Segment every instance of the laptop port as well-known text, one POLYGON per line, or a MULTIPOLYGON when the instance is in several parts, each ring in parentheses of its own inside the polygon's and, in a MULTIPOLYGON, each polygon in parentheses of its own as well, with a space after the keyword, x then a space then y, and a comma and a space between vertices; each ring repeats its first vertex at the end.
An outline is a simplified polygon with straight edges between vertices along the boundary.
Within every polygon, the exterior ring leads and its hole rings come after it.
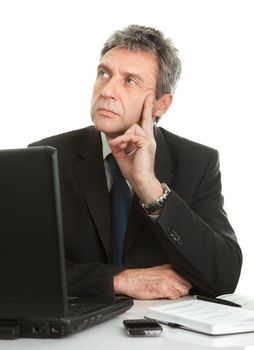
POLYGON ((50 327, 50 333, 51 337, 60 337, 64 335, 63 328, 64 327, 60 324, 51 324, 50 327))
POLYGON ((34 334, 40 334, 44 332, 45 331, 45 327, 41 325, 35 325, 34 327, 33 325, 32 332, 34 334))

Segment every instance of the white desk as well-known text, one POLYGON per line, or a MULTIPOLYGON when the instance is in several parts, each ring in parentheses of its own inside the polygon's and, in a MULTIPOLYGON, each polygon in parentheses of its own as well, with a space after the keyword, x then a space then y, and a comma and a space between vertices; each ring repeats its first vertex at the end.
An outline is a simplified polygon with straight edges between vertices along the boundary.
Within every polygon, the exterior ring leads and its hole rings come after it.
POLYGON ((219 349, 236 350, 254 350, 254 333, 236 335, 212 337, 184 330, 171 328, 167 326, 163 326, 163 333, 157 337, 127 337, 121 321, 127 318, 143 318, 148 307, 165 303, 166 301, 162 301, 135 301, 133 308, 111 320, 87 329, 76 334, 62 339, 28 339, 6 340, 0 340, 0 349, 7 350, 73 350, 161 350, 206 350, 215 348, 219 349))

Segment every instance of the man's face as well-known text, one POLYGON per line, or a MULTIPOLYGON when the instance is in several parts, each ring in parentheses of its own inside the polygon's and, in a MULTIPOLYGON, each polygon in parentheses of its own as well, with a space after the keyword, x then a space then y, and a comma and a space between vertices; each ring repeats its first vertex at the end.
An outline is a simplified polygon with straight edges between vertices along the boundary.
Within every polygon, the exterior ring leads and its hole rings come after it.
POLYGON ((91 105, 91 116, 96 129, 105 133, 108 137, 113 138, 124 133, 130 127, 135 123, 139 122, 142 114, 143 104, 146 96, 150 94, 155 95, 158 70, 158 64, 156 59, 152 54, 145 52, 135 52, 125 49, 113 48, 103 56, 98 67, 97 76, 94 87, 91 105))

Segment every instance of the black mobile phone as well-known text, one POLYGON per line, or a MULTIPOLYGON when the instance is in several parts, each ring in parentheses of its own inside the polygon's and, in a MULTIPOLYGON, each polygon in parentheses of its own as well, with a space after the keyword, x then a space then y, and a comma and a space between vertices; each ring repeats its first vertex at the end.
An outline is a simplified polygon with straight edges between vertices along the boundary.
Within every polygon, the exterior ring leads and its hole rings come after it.
POLYGON ((131 336, 157 336, 161 334, 163 329, 161 325, 156 321, 152 319, 146 318, 142 319, 128 319, 123 321, 124 326, 126 329, 128 335, 131 336))

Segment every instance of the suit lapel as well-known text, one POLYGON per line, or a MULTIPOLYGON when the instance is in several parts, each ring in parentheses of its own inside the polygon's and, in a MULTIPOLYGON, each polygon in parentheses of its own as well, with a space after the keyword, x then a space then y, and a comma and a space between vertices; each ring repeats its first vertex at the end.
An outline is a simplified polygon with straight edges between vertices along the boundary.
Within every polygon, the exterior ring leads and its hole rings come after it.
POLYGON ((84 140, 79 151, 80 162, 75 165, 74 171, 82 193, 98 232, 98 234, 108 256, 110 253, 111 237, 110 230, 110 210, 109 195, 106 180, 104 164, 102 154, 102 149, 100 133, 93 128, 84 140))
MULTIPOLYGON (((171 186, 173 181, 174 175, 173 170, 173 162, 167 145, 164 137, 161 131, 155 126, 154 130, 157 148, 156 147, 155 166, 155 173, 160 182, 165 182, 169 186, 171 186)), ((133 201, 130 209, 128 225, 125 242, 125 254, 129 253, 128 252, 135 242, 135 241, 143 227, 151 219, 144 214, 139 202, 139 198, 134 194, 133 201)))

